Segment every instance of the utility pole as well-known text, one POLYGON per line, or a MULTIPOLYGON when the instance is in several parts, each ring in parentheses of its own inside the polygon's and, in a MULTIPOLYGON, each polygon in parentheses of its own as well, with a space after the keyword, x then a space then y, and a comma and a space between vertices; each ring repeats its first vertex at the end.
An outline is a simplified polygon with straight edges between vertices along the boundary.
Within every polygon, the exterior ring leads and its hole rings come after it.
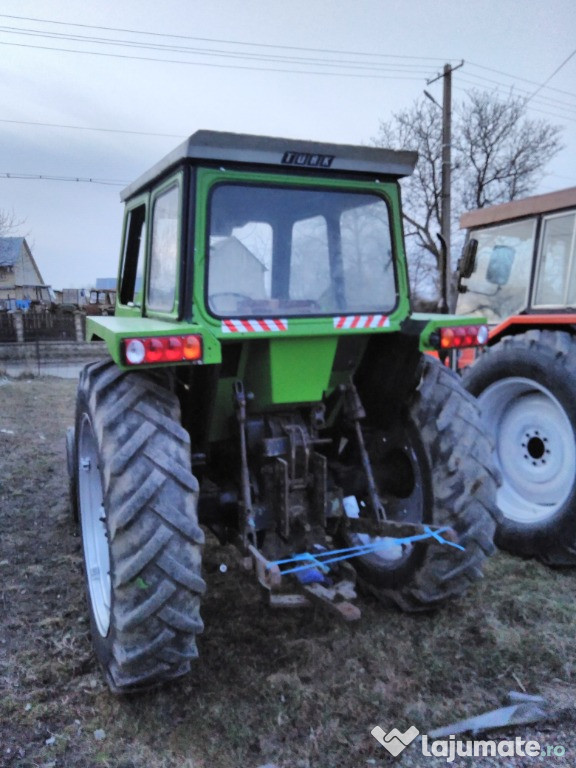
MULTIPOLYGON (((440 239, 442 244, 441 287, 442 301, 443 305, 442 310, 447 313, 449 302, 449 283, 448 278, 451 248, 451 126, 452 104, 452 72, 463 66, 464 60, 454 68, 449 64, 444 64, 443 73, 426 82, 428 86, 443 77, 442 130, 442 155, 441 178, 441 213, 440 220, 441 226, 440 239)), ((435 101, 426 91, 428 97, 435 101)))

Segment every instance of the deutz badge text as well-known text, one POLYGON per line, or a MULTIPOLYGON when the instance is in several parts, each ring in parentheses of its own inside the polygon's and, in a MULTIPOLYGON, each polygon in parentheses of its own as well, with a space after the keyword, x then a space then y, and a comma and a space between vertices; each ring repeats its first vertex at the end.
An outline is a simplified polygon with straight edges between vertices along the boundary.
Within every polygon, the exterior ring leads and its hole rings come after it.
POLYGON ((313 153, 307 153, 288 151, 283 155, 282 164, 326 168, 330 168, 335 156, 324 155, 313 153))

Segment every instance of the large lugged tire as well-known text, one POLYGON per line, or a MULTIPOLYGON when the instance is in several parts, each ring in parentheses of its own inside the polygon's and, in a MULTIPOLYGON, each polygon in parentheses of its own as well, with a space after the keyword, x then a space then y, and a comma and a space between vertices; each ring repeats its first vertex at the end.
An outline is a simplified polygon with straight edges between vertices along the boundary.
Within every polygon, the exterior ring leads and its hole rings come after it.
MULTIPOLYGON (((493 538, 495 528, 497 473, 492 463, 491 446, 481 426, 477 405, 462 387, 457 376, 428 356, 424 361, 422 377, 406 411, 388 431, 376 432, 368 447, 378 489, 389 519, 407 522, 421 522, 453 528, 464 551, 430 540, 421 544, 397 546, 391 542, 389 547, 377 553, 352 560, 361 585, 385 603, 393 602, 406 611, 430 610, 463 593, 469 585, 480 578, 483 561, 494 551, 493 538)), ((367 543, 363 534, 347 540, 350 544, 367 543)))
POLYGON ((523 556, 533 556, 550 565, 576 565, 576 340, 566 332, 532 330, 524 334, 505 338, 484 352, 464 374, 464 385, 479 401, 484 422, 495 443, 496 462, 500 469, 503 481, 496 500, 503 517, 497 531, 496 542, 502 548, 523 556))
POLYGON ((112 691, 122 693, 152 687, 188 672, 191 659, 197 656, 196 636, 203 628, 199 613, 200 596, 206 587, 200 575, 202 534, 197 522, 198 483, 191 473, 189 436, 179 423, 179 404, 162 374, 123 373, 113 363, 101 362, 87 366, 80 375, 75 431, 78 504, 82 534, 86 583, 94 648, 112 691))

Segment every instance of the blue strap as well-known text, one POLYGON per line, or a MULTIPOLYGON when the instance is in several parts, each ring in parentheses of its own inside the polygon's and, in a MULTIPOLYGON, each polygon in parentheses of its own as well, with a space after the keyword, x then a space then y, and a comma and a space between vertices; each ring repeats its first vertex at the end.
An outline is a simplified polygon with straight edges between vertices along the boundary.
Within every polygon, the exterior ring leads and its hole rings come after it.
POLYGON ((408 544, 433 538, 440 544, 451 546, 465 552, 465 547, 444 538, 440 535, 449 530, 449 527, 444 527, 434 531, 427 526, 424 526, 424 533, 403 538, 381 537, 375 542, 337 550, 329 550, 313 554, 309 553, 299 553, 290 558, 270 562, 269 566, 278 566, 306 562, 280 572, 284 575, 305 570, 315 567, 325 572, 329 570, 326 566, 332 563, 373 553, 394 545, 408 544))

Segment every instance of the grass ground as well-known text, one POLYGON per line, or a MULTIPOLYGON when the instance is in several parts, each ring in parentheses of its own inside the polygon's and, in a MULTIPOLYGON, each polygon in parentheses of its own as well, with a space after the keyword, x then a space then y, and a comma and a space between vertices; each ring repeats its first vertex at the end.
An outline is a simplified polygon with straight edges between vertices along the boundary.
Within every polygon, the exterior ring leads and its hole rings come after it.
MULTIPOLYGON (((462 599, 431 616, 407 616, 363 598, 363 619, 355 626, 342 626, 318 611, 273 613, 261 605, 254 581, 237 567, 231 553, 210 541, 205 550, 205 574, 209 587, 202 610, 206 629, 199 643, 200 657, 191 674, 166 688, 136 697, 115 698, 107 691, 91 650, 83 588, 80 542, 68 511, 64 431, 72 421, 75 393, 74 382, 49 378, 29 380, 0 380, 0 720, 0 766, 8 768, 94 768, 254 768, 270 762, 284 768, 357 768, 394 762, 369 733, 375 725, 404 730, 414 724, 421 732, 501 705, 510 689, 544 694, 562 712, 550 724, 520 727, 502 736, 540 739, 541 743, 565 745, 565 757, 524 763, 501 760, 503 766, 537 765, 576 766, 574 699, 576 691, 576 573, 549 570, 538 564, 498 554, 486 566, 486 578, 462 599)), ((430 759, 408 749, 399 760, 399 765, 447 764, 443 758, 430 759)))

